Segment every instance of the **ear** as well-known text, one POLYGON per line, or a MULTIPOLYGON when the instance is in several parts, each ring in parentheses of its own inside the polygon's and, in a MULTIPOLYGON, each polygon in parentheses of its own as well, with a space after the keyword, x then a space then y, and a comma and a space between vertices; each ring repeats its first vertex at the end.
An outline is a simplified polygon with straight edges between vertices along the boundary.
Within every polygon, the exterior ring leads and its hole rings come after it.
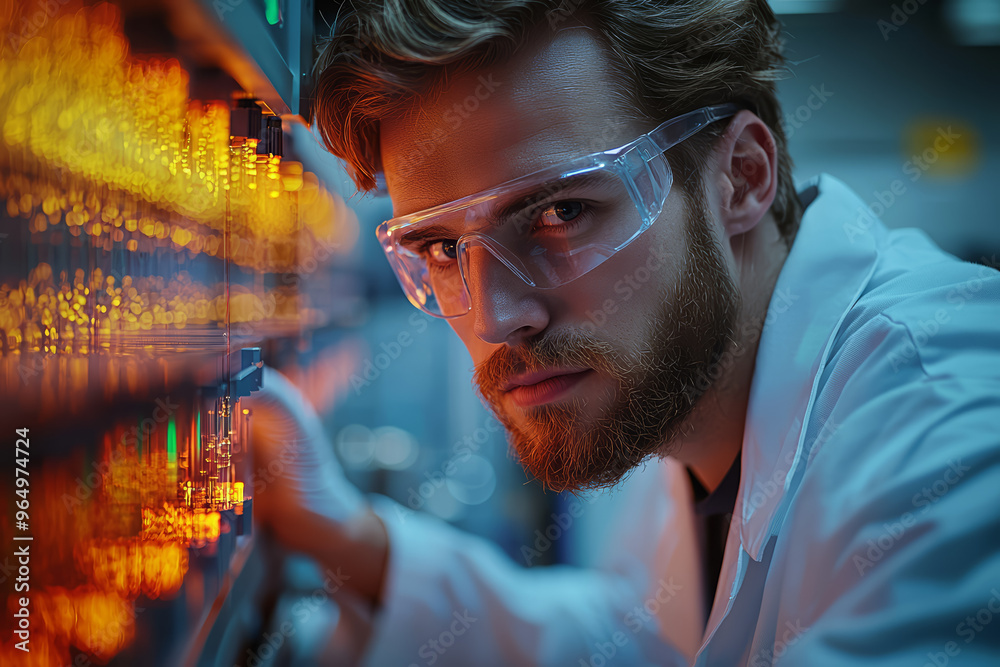
POLYGON ((777 181, 777 161, 775 141, 767 125, 751 111, 743 110, 733 117, 725 133, 719 140, 714 153, 716 186, 721 196, 719 214, 727 239, 752 230, 767 213, 775 197, 777 181))

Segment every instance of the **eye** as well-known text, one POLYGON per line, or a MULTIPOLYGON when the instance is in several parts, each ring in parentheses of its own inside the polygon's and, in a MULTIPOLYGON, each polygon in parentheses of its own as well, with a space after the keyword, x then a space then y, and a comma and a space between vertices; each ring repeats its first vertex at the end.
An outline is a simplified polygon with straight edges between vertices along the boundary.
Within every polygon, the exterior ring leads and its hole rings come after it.
POLYGON ((582 214, 584 206, 582 202, 576 201, 561 201, 547 207, 541 214, 541 224, 545 226, 559 226, 569 222, 572 222, 582 214))
POLYGON ((456 259, 457 255, 456 240, 442 240, 431 243, 427 247, 427 251, 432 261, 441 264, 446 264, 456 259))

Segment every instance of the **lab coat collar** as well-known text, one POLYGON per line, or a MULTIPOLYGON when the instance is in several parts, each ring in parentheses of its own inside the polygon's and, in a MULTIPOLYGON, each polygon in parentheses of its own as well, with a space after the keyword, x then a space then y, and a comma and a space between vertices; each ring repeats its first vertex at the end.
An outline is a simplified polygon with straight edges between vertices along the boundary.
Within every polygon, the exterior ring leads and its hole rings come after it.
POLYGON ((823 174, 805 183, 798 193, 805 209, 795 241, 780 273, 762 326, 744 433, 740 488, 736 506, 743 549, 758 562, 771 535, 778 533, 783 514, 782 501, 810 449, 803 443, 820 372, 841 323, 864 289, 874 270, 878 243, 885 231, 865 203, 844 184, 830 175, 823 174))

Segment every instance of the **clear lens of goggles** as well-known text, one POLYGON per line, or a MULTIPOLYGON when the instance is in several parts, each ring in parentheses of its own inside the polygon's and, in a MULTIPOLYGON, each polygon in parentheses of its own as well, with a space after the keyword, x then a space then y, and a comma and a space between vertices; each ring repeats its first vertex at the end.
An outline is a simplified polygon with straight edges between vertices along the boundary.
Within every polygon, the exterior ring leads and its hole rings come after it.
MULTIPOLYGON (((469 277, 486 274, 468 269, 477 262, 498 261, 529 286, 545 289, 557 287, 588 273, 631 242, 658 218, 670 189, 673 177, 662 152, 713 121, 736 112, 734 104, 702 109, 677 118, 621 148, 594 154, 527 176, 455 202, 383 223, 376 233, 408 299, 420 310, 437 317, 451 318, 466 314, 471 308, 469 277)), ((476 293, 482 293, 484 286, 474 286, 476 293)))

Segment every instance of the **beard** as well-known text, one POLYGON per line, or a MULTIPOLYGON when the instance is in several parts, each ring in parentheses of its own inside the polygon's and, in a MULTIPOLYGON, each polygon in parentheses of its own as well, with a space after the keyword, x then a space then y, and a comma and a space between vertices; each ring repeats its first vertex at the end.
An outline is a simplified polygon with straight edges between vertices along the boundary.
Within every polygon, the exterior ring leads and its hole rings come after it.
POLYGON ((716 379, 722 357, 732 344, 740 308, 739 293, 727 269, 725 259, 712 234, 705 194, 698 190, 689 195, 685 228, 688 245, 685 265, 674 286, 661 294, 661 307, 652 316, 650 329, 642 344, 624 350, 584 329, 553 332, 513 349, 503 345, 475 369, 474 381, 484 401, 506 429, 512 452, 526 471, 540 481, 544 488, 560 491, 576 491, 610 487, 652 455, 666 456, 700 399, 716 379), (581 397, 559 404, 547 404, 527 409, 520 424, 503 407, 504 385, 516 373, 554 367, 590 368, 614 380, 612 394, 604 404, 611 406, 600 414, 581 397))

